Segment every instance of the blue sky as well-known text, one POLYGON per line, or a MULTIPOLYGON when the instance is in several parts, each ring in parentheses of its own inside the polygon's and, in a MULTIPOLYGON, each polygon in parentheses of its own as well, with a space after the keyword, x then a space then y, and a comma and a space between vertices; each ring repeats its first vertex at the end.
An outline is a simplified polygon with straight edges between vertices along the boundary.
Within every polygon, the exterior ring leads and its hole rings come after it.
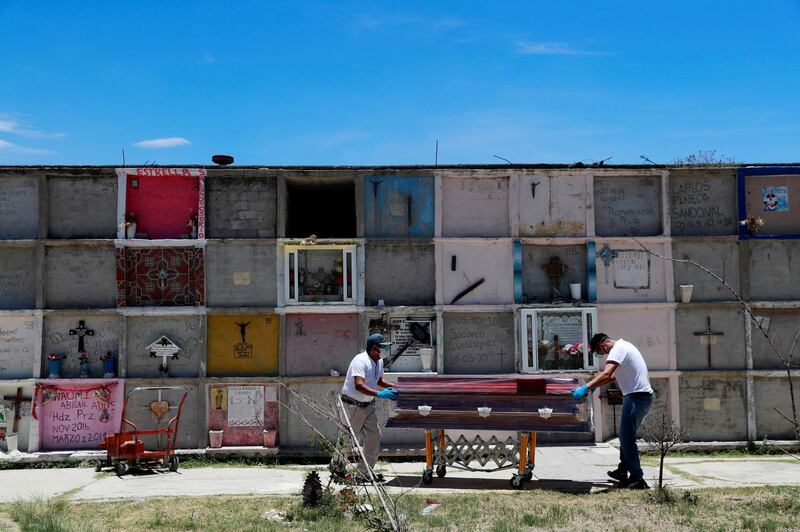
POLYGON ((31 2, 4 0, 0 5, 0 164, 121 164, 123 148, 128 164, 209 164, 212 153, 231 153, 241 165, 432 164, 438 138, 440 163, 500 163, 495 154, 517 163, 590 161, 613 157, 609 163, 640 163, 639 154, 661 163, 705 149, 746 162, 799 161, 800 152, 800 1, 544 2, 435 2, 207 1, 163 2, 53 1, 31 2))

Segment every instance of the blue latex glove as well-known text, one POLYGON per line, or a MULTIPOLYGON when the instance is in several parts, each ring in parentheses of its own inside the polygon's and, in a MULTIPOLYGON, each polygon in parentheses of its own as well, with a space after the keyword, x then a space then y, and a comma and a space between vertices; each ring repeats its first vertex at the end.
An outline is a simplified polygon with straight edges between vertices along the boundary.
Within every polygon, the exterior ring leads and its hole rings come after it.
POLYGON ((391 388, 387 388, 379 391, 376 393, 376 397, 383 399, 391 400, 395 400, 399 397, 399 393, 391 388))
POLYGON ((571 394, 573 399, 577 401, 583 401, 589 393, 589 388, 585 385, 579 387, 572 390, 571 394))

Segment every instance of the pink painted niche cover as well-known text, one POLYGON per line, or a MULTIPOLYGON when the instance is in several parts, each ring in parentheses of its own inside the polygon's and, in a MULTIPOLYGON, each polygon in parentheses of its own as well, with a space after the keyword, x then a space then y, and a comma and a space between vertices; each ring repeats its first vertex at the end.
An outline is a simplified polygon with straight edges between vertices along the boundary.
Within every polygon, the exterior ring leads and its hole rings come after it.
POLYGON ((277 432, 279 417, 278 384, 221 384, 209 386, 209 409, 208 414, 209 430, 223 430, 222 446, 264 446, 264 430, 277 432))

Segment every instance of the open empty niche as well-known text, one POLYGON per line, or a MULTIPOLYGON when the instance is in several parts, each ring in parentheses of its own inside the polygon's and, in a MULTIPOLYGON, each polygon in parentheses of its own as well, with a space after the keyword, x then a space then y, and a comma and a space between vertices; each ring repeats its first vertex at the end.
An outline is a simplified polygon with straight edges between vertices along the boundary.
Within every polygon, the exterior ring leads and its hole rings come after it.
POLYGON ((356 236, 355 186, 353 179, 313 178, 287 178, 287 213, 286 236, 290 238, 303 238, 313 234, 320 238, 351 238, 356 236))

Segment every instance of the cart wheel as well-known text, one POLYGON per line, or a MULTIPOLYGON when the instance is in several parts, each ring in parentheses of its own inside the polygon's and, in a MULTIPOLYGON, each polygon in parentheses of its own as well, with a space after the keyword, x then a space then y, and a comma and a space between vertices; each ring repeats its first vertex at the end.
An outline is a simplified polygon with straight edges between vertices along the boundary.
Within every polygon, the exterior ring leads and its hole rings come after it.
POLYGON ((436 473, 439 478, 444 478, 446 475, 446 470, 447 472, 446 466, 442 465, 438 465, 436 469, 436 473))
POLYGON ((515 489, 522 489, 523 484, 524 480, 522 476, 518 474, 514 474, 516 475, 513 475, 510 482, 511 482, 511 486, 515 489))
POLYGON ((526 481, 531 481, 533 477, 533 472, 531 469, 527 469, 522 476, 523 480, 526 481))
POLYGON ((100 460, 96 460, 94 466, 95 473, 96 472, 101 472, 103 466, 103 462, 100 460))
POLYGON ((129 470, 129 466, 127 462, 123 460, 120 460, 115 463, 115 471, 118 476, 122 476, 126 474, 129 470))
POLYGON ((170 471, 174 472, 178 470, 180 461, 178 456, 176 455, 170 455, 168 460, 169 468, 170 471))
POLYGON ((433 473, 432 469, 427 468, 423 471, 422 480, 424 484, 431 484, 433 479, 433 473))

